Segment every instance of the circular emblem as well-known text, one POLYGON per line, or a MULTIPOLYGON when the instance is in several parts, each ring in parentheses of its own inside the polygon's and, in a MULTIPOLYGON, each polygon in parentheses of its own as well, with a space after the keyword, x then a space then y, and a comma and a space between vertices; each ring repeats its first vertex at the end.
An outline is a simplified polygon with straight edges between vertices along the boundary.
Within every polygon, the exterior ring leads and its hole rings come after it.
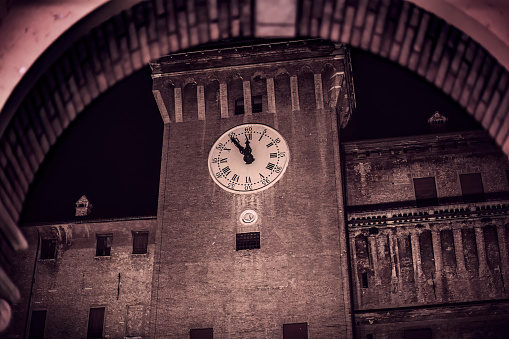
POLYGON ((251 210, 246 210, 242 212, 240 216, 240 221, 245 224, 253 224, 257 221, 258 217, 257 213, 255 211, 251 210))

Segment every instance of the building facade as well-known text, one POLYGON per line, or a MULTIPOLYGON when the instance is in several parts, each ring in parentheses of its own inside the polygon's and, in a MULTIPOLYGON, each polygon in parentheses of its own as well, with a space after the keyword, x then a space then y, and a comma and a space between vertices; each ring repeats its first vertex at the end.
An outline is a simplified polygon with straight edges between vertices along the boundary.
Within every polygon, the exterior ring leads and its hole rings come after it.
POLYGON ((127 337, 160 338, 471 338, 487 333, 500 339, 507 330, 508 306, 504 282, 507 278, 509 229, 506 224, 508 205, 507 160, 482 132, 445 133, 393 139, 341 142, 341 128, 346 126, 356 104, 348 50, 344 45, 315 40, 234 45, 171 55, 153 62, 153 92, 164 122, 163 148, 157 218, 76 222, 23 228, 32 249, 19 258, 18 284, 23 296, 6 333, 7 338, 123 338, 127 337))

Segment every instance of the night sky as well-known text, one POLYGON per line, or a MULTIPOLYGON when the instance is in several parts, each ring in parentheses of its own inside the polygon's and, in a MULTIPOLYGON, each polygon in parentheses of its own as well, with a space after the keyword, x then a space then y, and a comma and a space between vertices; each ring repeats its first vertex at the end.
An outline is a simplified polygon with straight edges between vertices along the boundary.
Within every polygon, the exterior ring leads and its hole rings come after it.
MULTIPOLYGON (((151 92, 150 70, 148 66, 124 80, 94 101, 69 127, 50 151, 32 183, 21 218, 21 224, 74 220, 75 203, 82 195, 86 195, 93 205, 91 219, 115 218, 156 215, 162 142, 163 124, 151 92)), ((352 58, 357 107, 348 126, 342 132, 343 140, 356 140, 427 133, 427 119, 437 110, 449 118, 448 126, 452 126, 451 130, 475 129, 479 126, 453 101, 424 80, 395 64, 358 50, 352 50, 352 58)))

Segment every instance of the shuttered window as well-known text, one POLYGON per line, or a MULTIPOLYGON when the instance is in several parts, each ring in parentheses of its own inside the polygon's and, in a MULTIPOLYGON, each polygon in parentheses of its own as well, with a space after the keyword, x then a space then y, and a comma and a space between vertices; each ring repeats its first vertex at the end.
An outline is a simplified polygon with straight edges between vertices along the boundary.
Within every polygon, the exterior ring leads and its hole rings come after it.
POLYGON ((431 329, 428 328, 424 329, 404 330, 404 338, 407 339, 432 339, 432 333, 431 329))
POLYGON ((463 198, 463 202, 472 202, 485 201, 485 197, 481 174, 479 173, 473 173, 469 174, 460 174, 460 180, 463 198))
POLYGON ((110 256, 111 252, 112 240, 113 235, 98 235, 97 238, 96 256, 110 256))
POLYGON ((41 246, 40 259, 55 259, 56 247, 56 243, 57 243, 56 239, 41 239, 41 246))
POLYGON ((294 324, 284 324, 283 327, 283 338, 286 339, 307 339, 308 337, 307 327, 307 323, 296 323, 294 324))
POLYGON ((36 310, 38 311, 33 311, 32 314, 30 323, 30 327, 28 339, 43 339, 44 337, 45 322, 46 318, 47 311, 45 310, 36 310))
POLYGON ((89 319, 88 325, 87 338, 103 338, 103 329, 104 321, 105 307, 100 307, 98 308, 90 308, 89 319))
POLYGON ((190 339, 213 339, 213 329, 211 328, 206 328, 204 329, 191 329, 190 332, 190 339))
POLYGON ((147 253, 148 239, 148 232, 142 231, 144 232, 134 232, 133 230, 133 254, 143 254, 147 253))
POLYGON ((415 178, 413 179, 415 194, 416 202, 418 207, 437 205, 438 203, 435 179, 434 177, 427 177, 423 178, 415 178))

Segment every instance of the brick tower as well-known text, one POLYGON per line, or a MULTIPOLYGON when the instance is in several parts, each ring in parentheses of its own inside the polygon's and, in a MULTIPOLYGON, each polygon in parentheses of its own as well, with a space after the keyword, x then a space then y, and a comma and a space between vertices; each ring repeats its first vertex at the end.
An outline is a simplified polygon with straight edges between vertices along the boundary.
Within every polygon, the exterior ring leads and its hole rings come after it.
MULTIPOLYGON (((180 337, 212 334, 221 338, 275 338, 290 335, 295 338, 340 338, 352 336, 350 294, 338 130, 341 124, 345 125, 355 104, 348 51, 343 45, 313 40, 246 45, 177 54, 162 58, 152 64, 153 91, 165 124, 151 309, 151 337, 180 337), (287 170, 277 175, 270 162, 257 173, 244 175, 229 171, 234 153, 251 153, 245 143, 248 135, 238 134, 236 143, 224 133, 237 126, 254 129, 252 143, 253 166, 261 166, 263 152, 273 144, 269 140, 262 146, 258 145, 268 136, 256 128, 263 126, 279 136, 274 142, 284 139, 287 145, 287 170), (225 162, 216 181, 209 169, 210 162, 225 162), (219 181, 223 179, 234 187, 241 183, 243 192, 223 188, 219 181), (224 158, 208 156, 211 150, 222 146, 224 158), (258 176, 265 178, 277 178, 277 182, 259 180, 258 176)), ((280 148, 266 157, 281 159, 280 148)))

